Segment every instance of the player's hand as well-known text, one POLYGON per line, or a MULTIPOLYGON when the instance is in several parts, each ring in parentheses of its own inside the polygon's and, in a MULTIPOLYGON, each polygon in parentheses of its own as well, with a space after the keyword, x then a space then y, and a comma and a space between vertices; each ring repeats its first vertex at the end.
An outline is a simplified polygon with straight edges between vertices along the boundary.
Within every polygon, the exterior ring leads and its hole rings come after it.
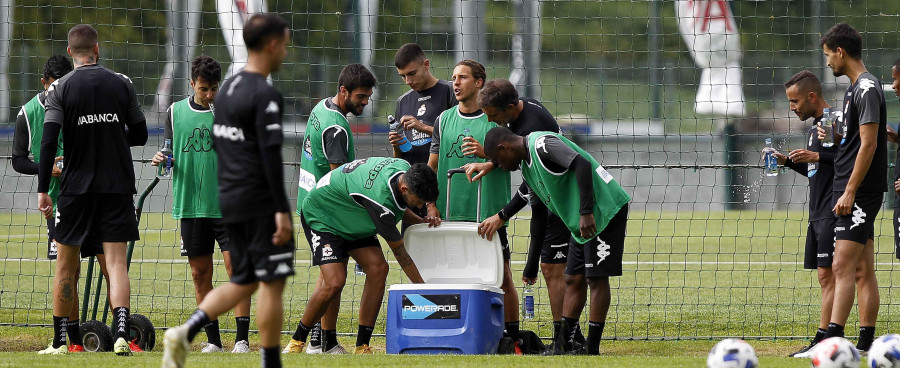
POLYGON ((836 215, 841 216, 850 214, 852 210, 853 204, 855 200, 855 193, 847 191, 845 191, 837 201, 835 207, 834 205, 833 211, 836 215))
POLYGON ((581 237, 586 238, 591 238, 596 234, 597 230, 595 220, 593 214, 589 214, 585 215, 580 215, 580 233, 581 237))
POLYGON ((405 129, 413 129, 420 132, 427 132, 428 127, 423 121, 419 120, 414 117, 410 115, 404 115, 400 121, 403 125, 405 129))
POLYGON ((280 246, 284 245, 290 241, 292 236, 292 231, 291 216, 289 212, 276 212, 275 217, 276 230, 273 236, 272 241, 275 246, 280 246))
POLYGON ((896 193, 899 194, 900 194, 900 179, 899 179, 894 182, 894 188, 896 193))
POLYGON ((893 129, 889 124, 886 124, 887 137, 887 141, 888 141, 896 143, 900 142, 900 139, 898 139, 898 132, 893 129))
POLYGON ((38 193, 38 207, 39 211, 43 214, 46 219, 53 217, 52 208, 53 210, 53 205, 52 201, 50 197, 47 193, 38 193))
POLYGON ((523 283, 529 285, 534 285, 536 282, 536 278, 531 278, 524 276, 522 278, 523 283))
POLYGON ((821 141, 823 141, 825 138, 825 132, 824 128, 820 125, 818 125, 816 129, 817 129, 817 138, 821 141))
POLYGON ((489 173, 495 168, 492 162, 487 162, 485 163, 470 163, 461 167, 466 170, 466 176, 471 183, 476 181, 480 179, 489 173))
POLYGON ((778 165, 782 165, 783 166, 786 162, 788 157, 773 148, 765 148, 760 152, 762 152, 764 156, 767 152, 771 152, 776 158, 778 165))
MULTIPOLYGON (((790 152, 789 156, 792 161, 796 163, 809 163, 818 162, 820 157, 818 152, 814 152, 804 149, 797 149, 790 152)), ((779 159, 779 164, 783 166, 783 164, 779 159)))
POLYGON ((51 174, 54 177, 60 177, 62 172, 57 165, 60 160, 63 160, 63 156, 61 156, 55 158, 54 163, 51 174))
POLYGON ((436 227, 440 226, 441 222, 441 216, 439 211, 434 203, 426 203, 426 212, 427 214, 423 220, 428 223, 429 223, 429 227, 436 227))
POLYGON ((482 238, 486 238, 488 241, 492 241, 492 238, 496 231, 505 224, 505 221, 500 218, 498 214, 496 214, 488 218, 478 225, 478 233, 482 238))
POLYGON ((465 137, 464 142, 461 146, 463 155, 474 155, 480 158, 486 158, 483 147, 478 140, 472 137, 465 137))
POLYGON ((396 132, 392 131, 388 133, 388 137, 390 144, 396 148, 399 148, 402 138, 400 134, 396 132))

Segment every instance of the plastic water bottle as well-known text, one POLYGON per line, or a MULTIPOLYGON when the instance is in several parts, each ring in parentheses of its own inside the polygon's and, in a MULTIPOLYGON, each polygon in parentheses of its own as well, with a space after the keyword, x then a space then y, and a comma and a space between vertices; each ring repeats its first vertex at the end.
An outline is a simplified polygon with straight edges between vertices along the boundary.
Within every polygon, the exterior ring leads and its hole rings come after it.
POLYGON ((535 315, 534 314, 534 293, 531 285, 526 284, 523 293, 523 315, 524 319, 533 319, 535 315))
POLYGON ((64 166, 64 161, 65 160, 61 159, 57 161, 55 165, 61 171, 63 170, 64 166))
MULTIPOLYGON (((471 163, 476 161, 476 157, 473 153, 469 155, 465 155, 467 161, 471 163)), ((464 138, 467 138, 472 137, 471 133, 469 128, 465 128, 464 131, 464 138)))
POLYGON ((355 274, 360 276, 365 275, 365 273, 362 267, 359 263, 356 263, 355 268, 355 274))
POLYGON ((170 176, 171 169, 173 161, 172 139, 165 139, 163 147, 160 152, 167 158, 164 161, 159 163, 157 176, 161 178, 165 178, 170 176))
POLYGON ((824 113, 822 121, 821 120, 820 125, 823 129, 825 133, 824 138, 822 141, 822 146, 828 148, 826 147, 831 147, 834 145, 834 141, 833 137, 834 127, 836 120, 836 113, 829 108, 825 108, 823 111, 824 113))
POLYGON ((402 152, 408 152, 412 147, 412 145, 407 138, 403 127, 401 123, 396 121, 394 115, 388 115, 388 121, 391 131, 398 133, 401 137, 399 148, 402 152))
POLYGON ((772 146, 772 138, 766 138, 765 141, 766 146, 764 152, 765 152, 764 161, 765 165, 764 170, 766 176, 777 176, 778 172, 777 159, 774 154, 774 149, 772 146))

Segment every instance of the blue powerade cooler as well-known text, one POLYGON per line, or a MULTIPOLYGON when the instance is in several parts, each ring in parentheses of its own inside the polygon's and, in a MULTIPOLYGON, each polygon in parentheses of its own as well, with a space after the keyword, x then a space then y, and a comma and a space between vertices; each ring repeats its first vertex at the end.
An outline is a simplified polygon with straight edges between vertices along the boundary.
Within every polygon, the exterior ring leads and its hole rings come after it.
POLYGON ((425 284, 399 284, 391 286, 389 290, 386 332, 386 351, 390 354, 495 354, 504 329, 503 292, 500 288, 503 278, 503 261, 501 247, 497 235, 490 242, 477 235, 477 223, 445 222, 435 229, 422 224, 412 226, 405 232, 404 243, 423 277, 425 284))

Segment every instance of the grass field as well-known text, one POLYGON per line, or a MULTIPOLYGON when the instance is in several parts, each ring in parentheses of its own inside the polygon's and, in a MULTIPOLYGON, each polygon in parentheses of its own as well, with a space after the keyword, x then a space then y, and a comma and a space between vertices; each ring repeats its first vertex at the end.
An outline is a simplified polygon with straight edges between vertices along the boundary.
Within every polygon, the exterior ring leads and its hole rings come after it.
MULTIPOLYGON (((668 213, 632 211, 630 215, 623 277, 612 279, 613 297, 605 338, 617 340, 602 342, 600 364, 628 367, 700 366, 709 348, 721 337, 742 337, 751 341, 760 354, 765 367, 805 367, 807 363, 781 357, 797 348, 816 327, 819 295, 814 273, 800 269, 806 221, 804 212, 712 212, 668 213)), ((164 213, 146 213, 142 219, 142 240, 137 243, 131 272, 133 292, 132 311, 147 315, 158 328, 180 324, 195 307, 188 266, 178 254, 176 222, 164 213)), ((47 324, 50 319, 49 290, 51 263, 39 259, 45 251, 43 228, 37 215, 0 215, 0 223, 10 224, 0 228, 0 240, 8 245, 0 249, 0 324, 47 324)), ((877 266, 882 302, 877 334, 900 331, 900 311, 893 286, 900 284, 900 276, 894 261, 888 210, 879 215, 877 266)), ((471 357, 453 358, 378 357, 374 361, 351 358, 287 357, 289 365, 341 364, 346 365, 430 365, 441 358, 441 365, 543 365, 546 358, 471 357)), ((308 265, 309 253, 305 240, 298 239, 296 276, 290 280, 285 299, 285 331, 294 329, 318 271, 308 265)), ((48 328, 0 327, 0 351, 34 351, 48 343, 50 332, 48 328)), ((363 279, 351 273, 344 294, 338 332, 355 334, 358 303, 363 279)), ((536 319, 523 321, 522 327, 549 337, 552 325, 544 287, 536 290, 536 319)), ((519 275, 527 244, 528 223, 523 219, 511 223, 514 275, 519 275)), ((16 366, 37 366, 56 361, 24 353, 0 356, 0 365, 14 361, 16 366)), ((128 365, 155 366, 160 358, 156 352, 130 358, 128 365)), ((200 366, 218 364, 222 358, 208 357, 195 360, 200 366)), ((565 364, 598 364, 589 358, 570 358, 565 364)), ((403 281, 394 263, 388 284, 403 281)), ((856 331, 855 308, 847 328, 849 336, 856 331)), ((222 317, 223 329, 234 328, 231 315, 222 317)), ((257 354, 235 360, 256 365, 257 354)), ((375 333, 383 333, 385 314, 383 310, 375 333)), ((100 358, 79 358, 87 364, 101 362, 100 358)), ((223 266, 217 274, 218 281, 225 281, 223 266)), ((353 345, 352 336, 344 336, 346 345, 353 345)), ((383 339, 374 343, 383 349, 383 339)))

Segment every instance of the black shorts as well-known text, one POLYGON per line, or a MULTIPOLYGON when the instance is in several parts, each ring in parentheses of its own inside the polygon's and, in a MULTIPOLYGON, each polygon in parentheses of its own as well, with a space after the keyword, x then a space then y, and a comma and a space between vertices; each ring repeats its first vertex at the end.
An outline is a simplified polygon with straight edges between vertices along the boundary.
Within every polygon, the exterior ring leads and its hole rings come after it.
POLYGON ((503 226, 497 230, 495 235, 499 237, 501 245, 503 256, 504 264, 510 264, 508 262, 511 258, 511 251, 508 237, 507 226, 503 226))
MULTIPOLYGON (((47 246, 48 244, 48 250, 47 255, 48 259, 53 260, 57 259, 57 244, 55 240, 55 217, 46 220, 48 221, 47 229, 48 237, 47 246)), ((102 243, 95 241, 90 241, 90 240, 80 246, 80 253, 82 258, 86 258, 91 256, 95 256, 103 253, 102 243)))
POLYGON ((346 263, 349 258, 349 252, 358 249, 366 247, 376 247, 380 249, 381 246, 376 236, 373 236, 355 240, 348 240, 336 234, 311 229, 303 216, 301 214, 301 226, 308 241, 312 255, 312 264, 315 266, 334 263, 346 263))
POLYGON ((135 241, 139 239, 139 235, 135 210, 131 194, 84 194, 80 195, 59 195, 57 203, 56 224, 54 232, 57 241, 62 244, 79 246, 91 243, 135 241))
POLYGON ((571 233, 560 218, 551 212, 549 212, 547 220, 547 224, 545 237, 542 245, 540 262, 546 264, 563 264, 567 263, 569 248, 569 244, 572 239, 571 233))
POLYGON ((180 220, 181 231, 180 248, 181 255, 187 257, 211 255, 214 251, 214 246, 217 241, 221 251, 229 251, 228 246, 228 237, 221 219, 211 218, 184 218, 180 220))
MULTIPOLYGON (((874 240, 874 225, 877 216, 882 204, 884 195, 883 193, 857 193, 855 199, 853 207, 849 215, 837 216, 835 223, 835 240, 849 240, 861 244, 865 244, 869 239, 874 240)), ((844 192, 834 192, 832 205, 833 207, 844 192)))
POLYGON ((815 269, 821 267, 831 267, 833 259, 835 238, 834 231, 835 219, 822 219, 820 220, 810 221, 808 225, 804 260, 804 269, 815 269))
POLYGON ((596 237, 583 244, 577 244, 573 237, 569 249, 568 260, 565 271, 565 275, 584 275, 588 278, 622 276, 622 261, 627 224, 628 203, 619 210, 619 211, 596 237))
POLYGON ((232 271, 231 281, 237 284, 250 284, 261 281, 267 281, 284 279, 294 274, 294 255, 295 245, 293 237, 285 244, 281 246, 275 246, 271 241, 276 229, 274 213, 270 214, 233 223, 225 223, 225 229, 229 237, 229 248, 232 266, 232 271))

